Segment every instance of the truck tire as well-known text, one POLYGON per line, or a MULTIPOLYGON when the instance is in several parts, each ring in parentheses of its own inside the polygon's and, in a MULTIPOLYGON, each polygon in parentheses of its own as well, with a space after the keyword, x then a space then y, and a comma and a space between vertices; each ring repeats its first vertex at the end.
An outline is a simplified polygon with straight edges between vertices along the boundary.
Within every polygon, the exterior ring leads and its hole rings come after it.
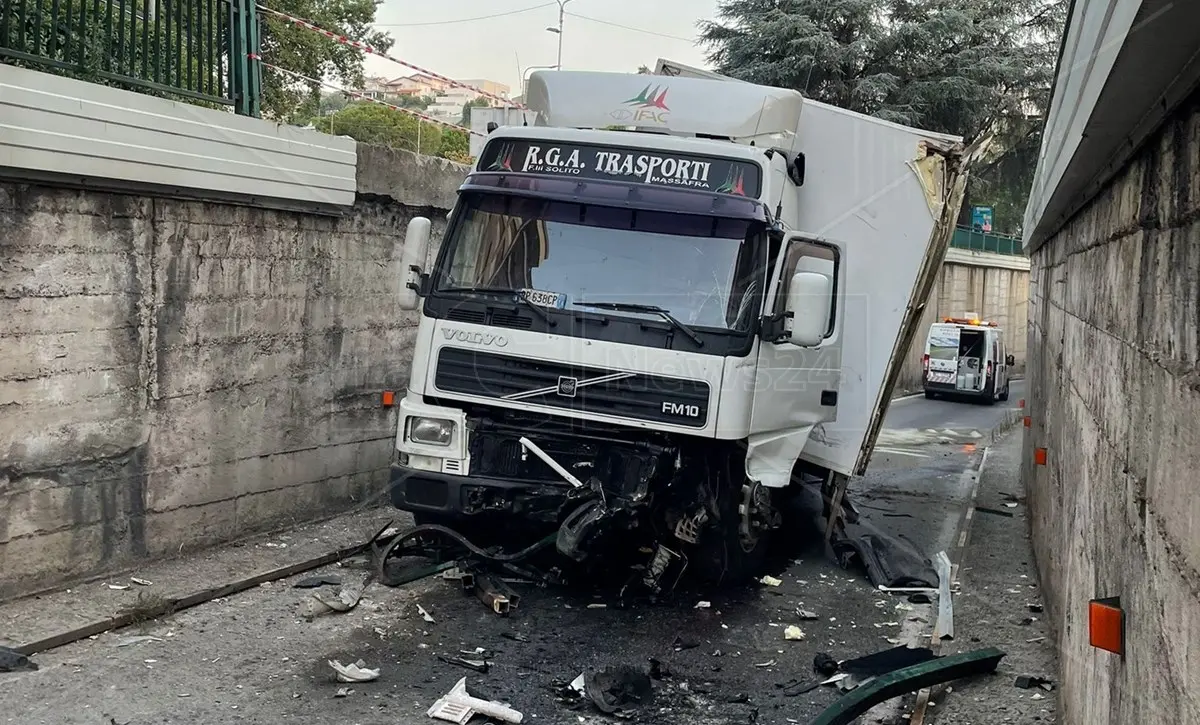
MULTIPOLYGON (((742 584, 760 575, 767 559, 773 532, 763 531, 750 540, 743 536, 741 509, 744 496, 742 478, 738 478, 738 485, 729 485, 726 478, 718 488, 718 504, 720 519, 712 523, 705 531, 698 542, 699 554, 699 576, 705 583, 719 587, 742 584)), ((770 491, 761 488, 760 493, 769 496, 770 491)))
POLYGON ((1005 386, 999 398, 1000 401, 1008 401, 1010 393, 1010 384, 1007 380, 1005 386))
POLYGON ((982 401, 983 405, 992 406, 996 403, 995 380, 993 379, 986 384, 983 392, 982 401))
POLYGON ((934 391, 926 389, 924 392, 924 397, 927 399, 935 399, 937 394, 934 391))

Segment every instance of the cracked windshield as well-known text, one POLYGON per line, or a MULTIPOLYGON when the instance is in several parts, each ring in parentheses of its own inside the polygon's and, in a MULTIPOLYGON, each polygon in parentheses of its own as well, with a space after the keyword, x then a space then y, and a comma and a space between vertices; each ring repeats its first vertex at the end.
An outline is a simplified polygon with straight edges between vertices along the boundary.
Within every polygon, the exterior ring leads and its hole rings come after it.
POLYGON ((0 725, 1200 725, 1200 0, 0 0, 0 725))
MULTIPOLYGON (((755 272, 753 222, 695 215, 621 209, 509 196, 472 194, 450 239, 447 270, 438 289, 479 287, 517 290, 539 305, 570 309, 585 303, 625 303, 659 307, 688 326, 745 331, 754 321, 762 272, 755 272)), ((657 315, 627 310, 607 311, 603 314, 653 318, 657 315)))

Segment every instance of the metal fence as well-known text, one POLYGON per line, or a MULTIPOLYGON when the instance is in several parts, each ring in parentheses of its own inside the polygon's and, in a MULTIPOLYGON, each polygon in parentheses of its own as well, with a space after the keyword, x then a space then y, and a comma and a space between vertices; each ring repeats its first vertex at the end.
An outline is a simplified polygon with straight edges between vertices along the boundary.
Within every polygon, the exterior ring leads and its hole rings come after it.
POLYGON ((54 71, 77 78, 205 104, 232 106, 238 113, 258 116, 261 81, 257 64, 249 61, 257 53, 259 27, 254 0, 0 0, 0 61, 54 71))
POLYGON ((1024 255, 1022 243, 1020 239, 1012 237, 983 232, 966 227, 961 226, 956 228, 950 244, 952 248, 971 250, 1018 256, 1024 255))

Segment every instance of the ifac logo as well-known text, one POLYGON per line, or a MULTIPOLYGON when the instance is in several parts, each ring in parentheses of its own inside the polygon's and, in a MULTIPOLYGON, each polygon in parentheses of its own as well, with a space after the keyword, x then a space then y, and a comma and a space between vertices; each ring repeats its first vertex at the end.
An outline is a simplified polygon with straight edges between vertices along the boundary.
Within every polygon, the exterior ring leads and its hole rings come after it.
POLYGON ((640 93, 622 103, 623 107, 613 111, 610 115, 616 120, 634 124, 647 122, 665 124, 669 115, 670 109, 666 103, 668 88, 660 85, 649 84, 640 93))

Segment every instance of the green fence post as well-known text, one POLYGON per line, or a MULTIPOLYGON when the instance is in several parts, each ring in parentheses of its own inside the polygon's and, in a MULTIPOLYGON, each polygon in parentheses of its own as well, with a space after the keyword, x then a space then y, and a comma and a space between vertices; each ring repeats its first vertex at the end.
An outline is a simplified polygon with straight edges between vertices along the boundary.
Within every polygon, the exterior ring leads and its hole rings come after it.
POLYGON ((235 110, 238 114, 256 117, 260 115, 260 94, 257 69, 257 62, 251 59, 251 55, 257 57, 258 45, 257 11, 255 0, 235 0, 235 24, 230 33, 230 60, 233 71, 232 88, 235 110))

